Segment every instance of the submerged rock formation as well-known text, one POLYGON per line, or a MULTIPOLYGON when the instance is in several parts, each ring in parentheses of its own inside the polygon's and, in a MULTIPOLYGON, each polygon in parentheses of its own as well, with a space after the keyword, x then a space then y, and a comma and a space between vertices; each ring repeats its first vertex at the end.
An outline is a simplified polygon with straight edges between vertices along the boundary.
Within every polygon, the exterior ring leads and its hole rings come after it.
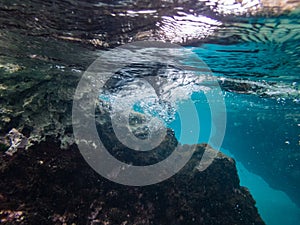
MULTIPOLYGON (((18 152, 11 158, 1 153, 0 162, 0 220, 2 224, 73 224, 126 225, 146 225, 155 224, 168 225, 172 224, 183 225, 197 224, 210 225, 263 225, 264 223, 259 216, 253 199, 247 189, 240 186, 235 164, 233 160, 220 153, 209 168, 201 173, 197 168, 198 164, 205 149, 216 151, 205 145, 197 145, 197 149, 189 163, 177 174, 170 179, 154 185, 142 187, 135 187, 125 186, 110 182, 94 172, 84 160, 74 144, 69 150, 61 150, 58 144, 51 140, 47 140, 24 151, 18 152)), ((174 140, 172 133, 168 133, 168 138, 174 140)))
MULTIPOLYGON (((101 225, 132 224, 148 225, 155 224, 167 225, 171 224, 186 225, 193 224, 226 225, 239 224, 260 225, 264 224, 259 215, 255 206, 255 202, 247 190, 239 185, 239 180, 234 161, 220 153, 209 168, 203 172, 199 172, 198 165, 204 151, 216 151, 205 145, 197 145, 195 153, 189 163, 177 174, 171 178, 155 185, 143 187, 133 187, 120 185, 107 180, 98 174, 85 162, 75 143, 63 151, 57 137, 45 129, 46 134, 45 140, 30 146, 26 150, 18 151, 12 156, 5 155, 5 150, 9 147, 2 143, 0 159, 0 220, 2 224, 97 224, 101 225)), ((173 132, 169 130, 165 139, 158 148, 148 154, 133 154, 120 143, 114 135, 107 111, 98 109, 96 122, 100 138, 115 157, 128 163, 137 162, 153 163, 166 157, 178 143, 174 136, 173 132)), ((131 121, 139 131, 137 124, 143 124, 143 118, 137 114, 131 121)))

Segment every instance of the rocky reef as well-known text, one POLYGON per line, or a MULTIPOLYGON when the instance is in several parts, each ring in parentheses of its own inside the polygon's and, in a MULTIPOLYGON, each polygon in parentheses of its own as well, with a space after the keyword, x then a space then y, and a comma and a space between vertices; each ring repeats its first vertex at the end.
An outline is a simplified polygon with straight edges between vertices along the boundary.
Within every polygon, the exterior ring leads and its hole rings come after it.
MULTIPOLYGON (((219 153, 211 165, 203 172, 199 172, 198 165, 204 151, 216 151, 206 145, 197 145, 193 157, 189 162, 180 172, 169 179, 157 184, 143 187, 134 187, 120 185, 107 180, 99 175, 85 162, 76 145, 72 145, 66 150, 61 150, 60 145, 52 139, 48 139, 25 150, 20 150, 11 157, 1 152, 0 183, 0 220, 2 224, 86 224, 113 225, 138 224, 142 225, 153 224, 179 224, 230 225, 234 224, 249 225, 264 225, 255 206, 255 202, 246 188, 240 186, 234 160, 219 153)), ((165 140, 159 148, 167 151, 178 143, 170 130, 165 140)), ((102 137, 113 137, 106 143, 115 149, 114 139, 109 128, 105 122, 100 129, 102 137)), ((119 150, 123 149, 117 144, 119 150)), ((153 155, 153 157, 157 159, 157 155, 153 155)))
MULTIPOLYGON (((26 74, 24 84, 31 84, 30 88, 26 85, 15 86, 9 85, 10 79, 6 80, 7 88, 2 93, 2 99, 7 99, 11 101, 6 106, 8 110, 3 115, 2 124, 1 152, 0 161, 0 220, 2 224, 121 224, 167 224, 209 224, 213 225, 252 224, 259 225, 264 223, 260 217, 255 206, 255 202, 246 188, 240 186, 234 161, 219 152, 209 169, 202 172, 198 169, 199 163, 204 151, 216 151, 206 145, 197 145, 195 153, 189 163, 177 174, 171 178, 155 185, 143 187, 133 187, 120 185, 107 180, 95 172, 85 161, 76 145, 72 135, 71 108, 73 88, 78 80, 78 76, 66 76, 64 79, 57 74, 58 78, 49 80, 41 75, 38 80, 25 69, 18 73, 26 74), (8 149, 14 147, 13 154, 7 154, 8 149), (26 146, 20 144, 26 138, 26 146), (15 124, 19 130, 11 129, 15 124), (14 97, 18 93, 19 98, 14 97)), ((96 121, 98 133, 105 145, 115 157, 128 163, 139 163, 152 164, 166 157, 178 144, 172 131, 168 130, 166 138, 159 147, 147 154, 133 154, 118 141, 113 132, 107 111, 97 107, 96 114, 96 121)), ((136 124, 143 124, 143 117, 139 114, 131 119, 130 124, 136 126, 136 135, 143 135, 136 124)), ((64 73, 76 74, 77 72, 68 71, 64 73)), ((4 76, 12 75, 6 72, 4 76)))

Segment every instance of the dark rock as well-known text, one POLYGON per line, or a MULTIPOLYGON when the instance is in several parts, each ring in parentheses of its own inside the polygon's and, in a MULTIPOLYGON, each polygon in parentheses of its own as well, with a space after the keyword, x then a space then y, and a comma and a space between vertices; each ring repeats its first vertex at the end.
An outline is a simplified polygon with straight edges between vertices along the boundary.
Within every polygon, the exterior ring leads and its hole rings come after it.
POLYGON ((9 148, 9 142, 8 144, 4 137, 1 137, 0 144, 0 149, 1 153, 8 150, 9 148))
MULTIPOLYGON (((264 224, 259 215, 255 206, 255 202, 248 191, 239 185, 239 180, 234 161, 219 152, 210 166, 202 172, 198 169, 200 159, 205 151, 216 151, 206 145, 197 145, 195 153, 187 165, 178 173, 169 179, 157 184, 143 187, 134 187, 117 184, 107 180, 100 176, 85 162, 76 145, 72 145, 66 150, 61 149, 56 137, 49 138, 30 147, 26 150, 17 152, 12 158, 2 154, 0 158, 0 219, 3 224, 108 224, 116 225, 135 224, 187 225, 191 224, 224 225, 228 224, 257 225, 264 224)), ((122 160, 132 158, 138 161, 148 156, 150 158, 144 162, 149 163, 159 159, 179 144, 170 130, 160 146, 148 155, 135 155, 127 154, 128 149, 117 142, 112 130, 107 111, 98 109, 96 113, 98 117, 97 124, 99 135, 109 149, 114 149, 112 153, 117 154, 122 160)), ((137 113, 132 119, 135 123, 143 123, 143 118, 137 113)))
POLYGON ((197 168, 198 163, 207 145, 198 145, 197 149, 190 162, 177 174, 171 178, 161 183, 143 187, 135 187, 125 186, 110 182, 93 171, 84 160, 75 146, 68 150, 62 151, 57 143, 52 140, 48 140, 30 148, 26 151, 18 152, 13 159, 1 155, 0 182, 1 197, 0 206, 0 217, 2 224, 119 224, 182 224, 187 225, 191 224, 230 225, 235 224, 248 225, 264 225, 255 207, 255 202, 247 190, 239 185, 239 180, 234 161, 220 153, 209 168, 201 173, 197 168))

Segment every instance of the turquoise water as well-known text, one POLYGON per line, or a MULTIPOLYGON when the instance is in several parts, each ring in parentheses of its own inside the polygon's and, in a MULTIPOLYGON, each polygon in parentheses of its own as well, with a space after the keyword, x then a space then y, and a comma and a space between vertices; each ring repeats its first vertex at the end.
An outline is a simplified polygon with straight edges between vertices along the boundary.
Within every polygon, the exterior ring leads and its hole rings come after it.
MULTIPOLYGON (((250 191, 256 202, 256 205, 260 214, 265 222, 270 225, 280 225, 284 224, 289 225, 295 225, 299 223, 300 219, 300 208, 288 197, 286 193, 272 188, 264 179, 246 169, 241 162, 237 161, 237 166, 238 172, 240 179, 241 185, 247 187, 250 191)), ((226 149, 221 149, 222 152, 234 158, 236 158, 227 151, 226 149)))
MULTIPOLYGON (((299 197, 297 185, 299 184, 299 144, 300 124, 299 117, 300 113, 299 100, 299 59, 294 57, 298 54, 297 48, 290 49, 295 43, 290 45, 253 43, 225 45, 206 44, 196 48, 190 48, 211 69, 213 76, 218 77, 223 90, 224 100, 226 104, 226 113, 227 119, 225 136, 221 147, 217 146, 210 142, 211 129, 217 121, 212 121, 211 111, 205 92, 194 92, 191 98, 197 109, 200 126, 200 135, 197 143, 209 143, 227 155, 235 159, 241 184, 249 189, 255 200, 259 212, 267 225, 294 225, 299 224, 300 218, 299 197)), ((180 116, 176 113, 175 120, 168 125, 175 131, 176 136, 181 143, 194 144, 190 136, 181 134, 180 116)), ((194 117, 187 116, 192 132, 193 132, 194 117)), ((184 109, 186 105, 182 103, 178 106, 184 109)))
MULTIPOLYGON (((256 201, 256 205, 260 214, 267 225, 295 225, 299 223, 300 219, 300 209, 285 192, 272 188, 261 176, 256 174, 262 172, 258 169, 254 169, 255 173, 246 168, 252 169, 257 165, 244 165, 248 156, 245 150, 247 147, 247 142, 252 143, 252 147, 256 147, 260 151, 264 151, 260 148, 260 144, 256 139, 252 132, 249 140, 235 138, 232 127, 239 126, 244 123, 251 127, 253 126, 252 121, 246 119, 254 116, 250 113, 257 115, 258 111, 263 112, 267 115, 274 115, 274 111, 277 107, 277 114, 280 112, 278 108, 282 107, 280 102, 275 99, 263 99, 257 96, 245 96, 237 94, 227 94, 225 98, 227 105, 227 113, 228 121, 226 134, 224 140, 225 145, 230 146, 230 151, 222 147, 220 151, 236 160, 238 172, 240 179, 241 185, 248 188, 256 201), (256 106, 251 113, 240 109, 246 109, 248 104, 255 104, 256 106), (246 112, 246 116, 235 117, 234 114, 239 113, 241 114, 246 112), (271 110, 265 110, 271 107, 271 110), (234 118, 235 122, 231 123, 234 118), (237 153, 238 157, 234 154, 237 153), (235 106, 239 106, 237 109, 235 106)), ((205 142, 209 142, 210 131, 212 126, 209 106, 203 93, 193 93, 192 99, 196 106, 200 120, 200 132, 199 143, 205 142)), ((181 131, 180 118, 176 114, 176 119, 168 125, 175 131, 176 136, 181 143, 193 144, 188 136, 181 136, 181 131)), ((274 142, 273 132, 268 131, 269 127, 265 124, 266 126, 264 130, 256 131, 269 140, 269 142, 274 142)), ((289 124, 285 124, 280 120, 272 120, 274 124, 276 122, 275 126, 279 126, 281 121, 289 130, 289 124)), ((295 110, 288 110, 289 114, 295 111, 297 106, 290 104, 290 108, 295 110)), ((282 115, 286 115, 287 106, 281 112, 282 115)), ((190 124, 193 124, 193 120, 190 116, 190 124)), ((263 163, 264 159, 263 157, 258 164, 263 163)), ((185 107, 183 103, 178 107, 185 107)), ((290 130, 291 133, 296 131, 290 130)), ((297 136, 289 139, 297 138, 297 136)))

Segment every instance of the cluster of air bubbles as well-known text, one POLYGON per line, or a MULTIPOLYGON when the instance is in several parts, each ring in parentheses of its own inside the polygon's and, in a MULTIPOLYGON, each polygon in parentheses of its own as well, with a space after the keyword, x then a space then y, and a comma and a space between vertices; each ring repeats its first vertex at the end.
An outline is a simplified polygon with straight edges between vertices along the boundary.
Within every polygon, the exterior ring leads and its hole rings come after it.
MULTIPOLYGON (((137 97, 133 91, 125 94, 121 92, 117 93, 101 93, 99 97, 99 101, 106 103, 101 105, 111 106, 107 107, 112 115, 116 111, 120 112, 121 111, 125 112, 125 108, 131 112, 128 113, 138 113, 145 116, 144 118, 154 117, 159 119, 166 124, 171 122, 175 119, 176 109, 176 104, 171 102, 159 99, 155 96, 151 95, 141 95, 141 92, 137 97), (132 98, 130 97, 135 96, 132 98)), ((143 92, 147 94, 147 91, 143 92)))
POLYGON ((168 124, 175 120, 176 113, 181 102, 189 99, 194 92, 205 92, 211 89, 212 77, 197 74, 193 71, 186 69, 182 69, 172 66, 159 63, 151 63, 146 65, 134 64, 124 68, 119 73, 115 74, 100 93, 99 100, 106 103, 110 106, 109 109, 112 116, 115 113, 121 113, 129 115, 133 112, 142 114, 146 117, 153 117, 157 118, 165 124, 168 124))
POLYGON ((151 98, 149 99, 145 99, 138 102, 134 105, 133 110, 144 114, 159 118, 160 119, 166 123, 168 123, 172 122, 175 118, 176 109, 174 105, 169 102, 164 101, 151 98))
POLYGON ((276 99, 278 103, 285 104, 286 103, 286 99, 282 97, 280 97, 276 99))

